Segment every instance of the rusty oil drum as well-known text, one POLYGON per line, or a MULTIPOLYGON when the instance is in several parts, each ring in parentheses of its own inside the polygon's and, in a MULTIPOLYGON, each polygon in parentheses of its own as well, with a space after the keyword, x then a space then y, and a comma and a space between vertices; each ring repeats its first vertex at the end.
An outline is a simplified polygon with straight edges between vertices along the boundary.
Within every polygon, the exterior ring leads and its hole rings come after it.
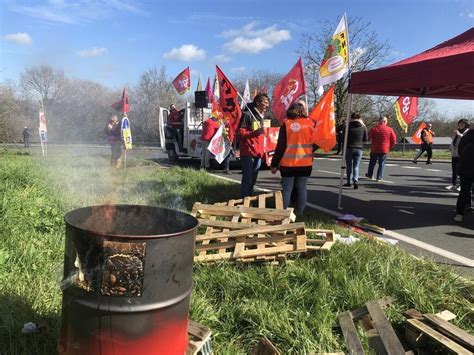
POLYGON ((190 215, 174 210, 156 207, 129 205, 102 205, 78 209, 65 214, 66 238, 63 280, 61 284, 63 293, 60 341, 58 348, 60 354, 184 354, 188 343, 187 331, 189 304, 192 287, 192 274, 195 238, 198 221, 190 215))

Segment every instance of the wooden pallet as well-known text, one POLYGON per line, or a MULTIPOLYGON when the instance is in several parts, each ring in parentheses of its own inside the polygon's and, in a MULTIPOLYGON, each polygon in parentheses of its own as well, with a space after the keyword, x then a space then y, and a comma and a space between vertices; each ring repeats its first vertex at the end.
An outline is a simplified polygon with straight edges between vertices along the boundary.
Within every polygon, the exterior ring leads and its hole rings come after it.
POLYGON ((407 322, 407 326, 405 330, 405 335, 409 343, 414 347, 418 349, 427 349, 424 351, 431 351, 429 340, 448 350, 457 354, 474 354, 474 336, 471 335, 443 318, 443 314, 422 314, 415 310, 409 310, 403 314, 408 317, 407 322))
POLYGON ((193 260, 197 262, 214 262, 224 260, 249 261, 267 261, 276 257, 283 257, 286 253, 306 251, 306 237, 304 223, 288 223, 290 224, 270 225, 259 225, 251 226, 245 229, 237 229, 225 232, 204 234, 196 236, 196 242, 195 249, 198 254, 193 260))
POLYGON ((334 230, 311 230, 312 233, 324 234, 324 239, 313 237, 308 239, 305 235, 304 224, 289 224, 296 219, 292 209, 283 209, 282 193, 278 191, 244 198, 231 200, 213 205, 197 203, 193 206, 192 213, 200 222, 201 227, 206 227, 204 234, 199 235, 196 239, 196 262, 213 262, 223 260, 227 260, 243 262, 262 261, 279 261, 286 260, 286 254, 290 253, 311 251, 328 250, 334 242, 334 230), (267 208, 271 206, 276 208, 267 208))
POLYGON ((377 301, 370 301, 366 303, 365 307, 351 311, 342 312, 339 316, 339 321, 349 354, 365 354, 362 344, 360 341, 354 322, 359 322, 366 331, 368 338, 370 347, 374 349, 377 353, 382 353, 390 355, 397 355, 406 354, 404 349, 396 334, 384 314, 382 308, 386 307, 393 301, 389 298, 385 298, 377 301))
POLYGON ((196 322, 189 319, 188 322, 188 331, 189 341, 188 346, 186 351, 186 355, 208 355, 212 354, 211 341, 211 333, 210 329, 196 322))
POLYGON ((231 205, 236 206, 240 206, 240 205, 248 207, 270 208, 283 209, 283 200, 281 191, 277 191, 275 192, 267 193, 254 196, 249 196, 242 199, 235 199, 225 202, 220 202, 215 205, 229 205, 228 203, 232 200, 231 205))

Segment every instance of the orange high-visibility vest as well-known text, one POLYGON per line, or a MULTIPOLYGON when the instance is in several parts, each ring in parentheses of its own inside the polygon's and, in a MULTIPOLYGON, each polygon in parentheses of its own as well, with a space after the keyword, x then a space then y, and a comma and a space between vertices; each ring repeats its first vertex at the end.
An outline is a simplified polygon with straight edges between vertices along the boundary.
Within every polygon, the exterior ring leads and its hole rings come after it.
POLYGON ((426 142, 428 143, 432 143, 433 141, 433 134, 431 130, 425 129, 424 130, 425 134, 424 137, 426 142))
POLYGON ((314 123, 309 118, 298 118, 296 119, 288 119, 285 121, 287 142, 286 143, 286 149, 280 163, 281 166, 288 167, 298 167, 311 166, 313 161, 313 141, 314 123))

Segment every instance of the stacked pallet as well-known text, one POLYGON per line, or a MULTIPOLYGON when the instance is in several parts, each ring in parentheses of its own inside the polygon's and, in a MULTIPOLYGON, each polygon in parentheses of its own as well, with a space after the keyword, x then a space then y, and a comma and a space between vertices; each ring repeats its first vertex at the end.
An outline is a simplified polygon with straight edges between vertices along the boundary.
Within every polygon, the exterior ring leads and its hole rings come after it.
POLYGON ((291 208, 283 209, 283 204, 281 192, 274 192, 210 205, 197 203, 193 206, 192 213, 198 220, 201 226, 206 228, 204 232, 196 237, 196 262, 214 262, 224 260, 228 260, 240 262, 269 261, 278 261, 286 259, 286 255, 290 253, 298 253, 328 249, 332 246, 334 232, 330 230, 306 230, 304 223, 294 223, 295 217, 291 208), (316 236, 324 235, 324 240, 316 238, 316 236), (307 232, 311 232, 314 237, 308 237, 307 232))

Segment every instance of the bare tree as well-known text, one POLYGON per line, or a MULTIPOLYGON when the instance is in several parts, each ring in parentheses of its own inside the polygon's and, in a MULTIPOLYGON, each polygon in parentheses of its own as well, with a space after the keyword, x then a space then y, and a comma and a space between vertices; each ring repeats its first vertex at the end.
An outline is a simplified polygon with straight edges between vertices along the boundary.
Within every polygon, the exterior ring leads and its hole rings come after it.
POLYGON ((38 116, 35 116, 31 109, 31 103, 22 99, 16 94, 15 89, 12 83, 0 83, 0 142, 10 142, 19 141, 22 137, 21 133, 24 126, 27 125, 31 130, 33 132, 37 122, 33 119, 38 116))
POLYGON ((131 95, 136 103, 136 108, 133 112, 135 119, 135 126, 142 139, 146 141, 159 141, 159 137, 158 116, 160 107, 168 107, 173 103, 179 107, 183 106, 186 99, 192 99, 189 97, 180 97, 177 93, 172 84, 171 79, 167 77, 165 65, 159 70, 155 67, 149 69, 141 74, 138 85, 134 90, 131 95))
POLYGON ((61 98, 62 90, 66 83, 66 79, 62 70, 58 70, 46 65, 36 66, 28 68, 21 74, 20 81, 20 85, 24 94, 28 97, 38 100, 46 110, 55 102, 61 98))
MULTIPOLYGON (((350 72, 366 70, 374 68, 380 65, 386 61, 389 53, 390 47, 388 43, 380 40, 376 32, 371 29, 371 23, 360 17, 351 17, 348 22, 349 39, 350 49, 350 72)), ((321 61, 325 53, 329 38, 331 37, 338 23, 326 21, 321 23, 320 30, 315 33, 309 33, 303 34, 300 43, 299 53, 305 61, 305 71, 308 87, 308 93, 310 104, 314 104, 318 97, 317 93, 318 85, 318 73, 321 61)), ((336 119, 340 122, 346 115, 347 89, 349 76, 345 75, 343 78, 336 82, 335 89, 336 102, 335 103, 336 119)), ((355 108, 363 112, 371 111, 370 101, 356 96, 353 100, 355 108)))
POLYGON ((249 80, 250 89, 252 94, 255 87, 259 92, 265 84, 265 86, 270 97, 276 85, 283 75, 279 73, 275 73, 267 71, 260 70, 258 71, 254 71, 247 75, 243 74, 236 76, 232 79, 232 82, 236 88, 242 94, 247 80, 249 80))

